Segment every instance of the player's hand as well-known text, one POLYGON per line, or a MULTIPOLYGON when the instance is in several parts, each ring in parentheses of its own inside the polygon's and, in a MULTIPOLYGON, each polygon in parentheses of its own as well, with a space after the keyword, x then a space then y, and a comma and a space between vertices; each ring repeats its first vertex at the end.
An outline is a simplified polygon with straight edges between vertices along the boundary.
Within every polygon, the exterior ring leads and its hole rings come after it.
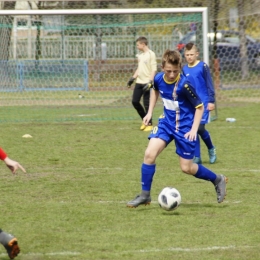
POLYGON ((25 174, 26 172, 26 171, 23 167, 22 165, 21 165, 17 162, 7 157, 4 160, 5 163, 7 167, 11 170, 14 175, 18 169, 21 169, 25 174))
POLYGON ((134 76, 133 78, 132 76, 127 83, 127 86, 129 89, 135 80, 134 76))
POLYGON ((143 91, 145 91, 145 92, 150 90, 153 86, 153 81, 149 81, 149 83, 148 83, 143 87, 143 91))
POLYGON ((185 139, 188 139, 190 141, 196 141, 197 137, 197 131, 194 131, 192 130, 188 132, 184 135, 185 139))
POLYGON ((148 113, 143 119, 143 124, 147 126, 149 123, 152 117, 152 115, 148 113))
POLYGON ((211 111, 215 109, 215 104, 213 103, 208 103, 207 110, 211 111))

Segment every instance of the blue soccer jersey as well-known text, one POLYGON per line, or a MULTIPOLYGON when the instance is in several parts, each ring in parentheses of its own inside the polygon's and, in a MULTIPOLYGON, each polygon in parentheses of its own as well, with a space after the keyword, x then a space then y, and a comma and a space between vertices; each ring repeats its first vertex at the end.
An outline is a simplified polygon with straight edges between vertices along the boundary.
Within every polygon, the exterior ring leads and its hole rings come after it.
POLYGON ((159 91, 164 105, 164 122, 171 127, 173 127, 177 132, 180 128, 185 130, 190 131, 193 121, 196 107, 202 106, 202 102, 196 93, 195 89, 184 75, 180 74, 174 82, 167 82, 164 77, 164 73, 160 72, 155 76, 154 81, 154 90, 159 91))
POLYGON ((204 113, 202 117, 201 123, 204 124, 209 122, 210 114, 210 113, 207 109, 208 103, 214 103, 215 101, 215 93, 213 84, 210 72, 210 70, 207 64, 201 61, 199 61, 193 66, 185 65, 183 68, 183 72, 184 74, 194 86, 196 89, 196 91, 199 96, 203 102, 204 106, 204 113))
POLYGON ((164 117, 160 119, 158 127, 155 127, 149 137, 150 138, 160 138, 164 140, 168 145, 174 138, 176 147, 176 153, 182 157, 188 159, 192 159, 194 155, 195 145, 195 141, 190 141, 184 138, 184 135, 191 130, 193 124, 196 107, 197 108, 204 105, 201 100, 198 96, 194 88, 188 80, 184 75, 180 74, 179 75, 174 82, 167 82, 164 76, 164 72, 160 72, 155 76, 154 81, 154 90, 159 92, 163 102, 164 106, 164 117))

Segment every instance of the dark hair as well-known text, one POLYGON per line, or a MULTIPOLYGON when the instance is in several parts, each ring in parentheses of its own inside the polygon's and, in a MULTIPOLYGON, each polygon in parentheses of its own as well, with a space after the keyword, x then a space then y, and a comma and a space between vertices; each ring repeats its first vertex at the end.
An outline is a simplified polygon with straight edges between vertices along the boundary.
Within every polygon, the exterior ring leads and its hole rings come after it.
POLYGON ((164 67, 166 63, 170 63, 171 65, 180 66, 181 68, 182 64, 182 60, 181 56, 179 52, 175 50, 171 50, 167 49, 164 53, 162 59, 162 67, 164 67))
POLYGON ((190 42, 186 44, 185 47, 185 52, 187 50, 188 51, 192 49, 194 47, 196 51, 197 52, 198 52, 198 48, 197 47, 194 43, 190 42))
POLYGON ((148 41, 146 37, 140 36, 141 37, 137 38, 136 42, 145 43, 143 44, 148 45, 148 41))

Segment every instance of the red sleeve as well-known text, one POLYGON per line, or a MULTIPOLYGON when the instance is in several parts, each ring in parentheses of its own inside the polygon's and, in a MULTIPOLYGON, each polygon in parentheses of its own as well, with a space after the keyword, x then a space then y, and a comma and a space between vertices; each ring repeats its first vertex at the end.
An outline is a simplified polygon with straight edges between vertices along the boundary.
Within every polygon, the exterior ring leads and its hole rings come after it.
POLYGON ((6 159, 7 155, 4 150, 0 148, 0 159, 2 160, 6 159))

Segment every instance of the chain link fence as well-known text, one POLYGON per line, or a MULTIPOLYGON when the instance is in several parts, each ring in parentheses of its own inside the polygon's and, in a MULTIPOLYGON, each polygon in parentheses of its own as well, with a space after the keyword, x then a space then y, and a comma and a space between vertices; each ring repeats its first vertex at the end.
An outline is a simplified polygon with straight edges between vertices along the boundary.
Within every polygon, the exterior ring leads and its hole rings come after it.
MULTIPOLYGON (((95 114, 95 118, 105 119, 113 118, 113 114, 104 116, 103 112, 107 107, 118 108, 124 108, 118 118, 135 118, 135 114, 131 107, 131 94, 125 87, 127 79, 131 76, 137 65, 135 40, 142 35, 148 38, 150 48, 156 53, 160 71, 160 58, 166 48, 177 49, 182 53, 185 44, 191 41, 196 43, 200 49, 200 58, 203 59, 202 36, 202 19, 194 14, 185 15, 181 13, 173 15, 160 14, 156 15, 141 14, 137 15, 72 15, 16 15, 0 16, 0 32, 1 46, 0 55, 1 65, 0 74, 1 80, 0 89, 6 102, 2 102, 5 106, 32 105, 85 105, 89 108, 99 107, 100 113, 95 114), (77 99, 79 92, 85 99, 77 99), (8 92, 13 92, 12 96, 8 96, 8 92)), ((209 32, 208 36, 209 44, 209 62, 215 86, 218 106, 229 104, 235 105, 244 102, 260 102, 260 2, 256 0, 243 1, 219 0, 194 1, 190 0, 174 1, 146 0, 137 1, 131 0, 115 0, 99 1, 88 1, 0 1, 0 10, 70 10, 83 9, 172 8, 208 7, 209 17, 209 32)), ((88 115, 87 120, 94 119, 88 115)))

